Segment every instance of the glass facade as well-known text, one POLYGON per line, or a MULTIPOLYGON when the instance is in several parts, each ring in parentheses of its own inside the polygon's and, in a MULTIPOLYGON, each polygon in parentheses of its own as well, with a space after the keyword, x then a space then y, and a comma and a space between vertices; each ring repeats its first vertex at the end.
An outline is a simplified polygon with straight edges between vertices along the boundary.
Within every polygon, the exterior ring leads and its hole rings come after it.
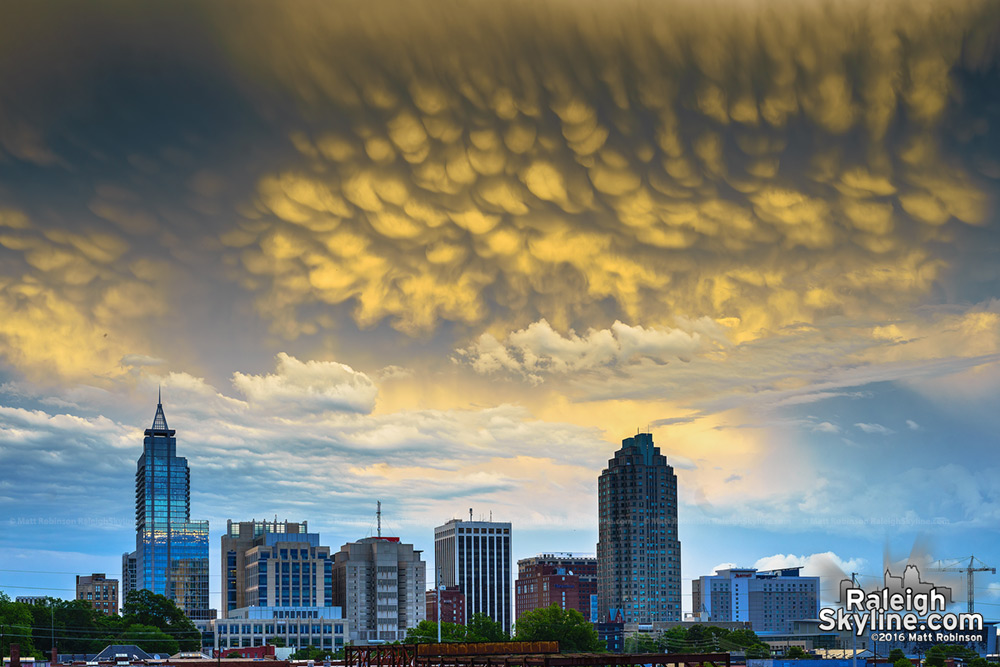
POLYGON ((622 441, 622 445, 601 475, 598 484, 599 508, 599 541, 597 547, 599 620, 603 622, 620 613, 625 623, 646 623, 681 620, 681 547, 677 532, 677 479, 672 468, 654 444, 650 433, 640 433, 622 441))
POLYGON ((135 480, 136 508, 136 587, 172 598, 191 619, 205 619, 215 617, 209 609, 209 577, 208 562, 209 530, 208 521, 191 521, 190 516, 190 473, 186 458, 176 456, 175 431, 168 428, 162 406, 159 402, 152 427, 145 432, 143 453, 138 460, 135 480))

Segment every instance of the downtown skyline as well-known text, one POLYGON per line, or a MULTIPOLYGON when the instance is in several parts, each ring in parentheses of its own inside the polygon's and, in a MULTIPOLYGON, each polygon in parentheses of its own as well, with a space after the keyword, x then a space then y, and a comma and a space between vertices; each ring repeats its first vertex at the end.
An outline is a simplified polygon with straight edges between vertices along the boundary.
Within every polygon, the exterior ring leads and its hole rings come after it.
MULTIPOLYGON (((74 574, 119 573, 121 553, 134 548, 134 473, 157 385, 191 471, 191 514, 210 522, 210 606, 219 609, 218 544, 227 520, 305 520, 332 548, 374 534, 376 500, 383 502, 385 531, 432 555, 434 527, 468 513, 512 523, 512 560, 552 551, 596 552, 598 476, 624 437, 648 431, 677 474, 683 610, 690 611, 690 581, 726 564, 765 570, 803 565, 809 575, 836 568, 874 575, 914 551, 944 560, 973 554, 995 567, 1000 559, 1000 464, 996 452, 1000 319, 997 8, 987 3, 719 3, 691 8, 643 1, 623 5, 514 2, 491 8, 441 2, 418 11, 405 3, 308 5, 293 13, 260 2, 235 15, 227 5, 191 2, 173 8, 24 6, 0 30, 0 505, 8 520, 0 540, 0 589, 12 596, 71 590, 74 574)), ((978 578, 977 603, 987 617, 1000 615, 1000 578, 978 578)))

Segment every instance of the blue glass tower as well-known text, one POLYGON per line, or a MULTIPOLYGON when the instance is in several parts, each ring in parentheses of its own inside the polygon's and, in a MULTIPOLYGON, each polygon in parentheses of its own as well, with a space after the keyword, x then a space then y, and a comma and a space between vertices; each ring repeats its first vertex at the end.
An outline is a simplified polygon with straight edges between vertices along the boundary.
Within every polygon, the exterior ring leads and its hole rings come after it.
POLYGON ((193 620, 215 618, 214 610, 209 610, 209 521, 191 521, 190 516, 190 473, 186 458, 176 456, 176 432, 168 427, 160 399, 151 428, 145 430, 143 453, 138 460, 135 480, 136 506, 136 548, 135 555, 136 589, 147 589, 170 598, 193 620))

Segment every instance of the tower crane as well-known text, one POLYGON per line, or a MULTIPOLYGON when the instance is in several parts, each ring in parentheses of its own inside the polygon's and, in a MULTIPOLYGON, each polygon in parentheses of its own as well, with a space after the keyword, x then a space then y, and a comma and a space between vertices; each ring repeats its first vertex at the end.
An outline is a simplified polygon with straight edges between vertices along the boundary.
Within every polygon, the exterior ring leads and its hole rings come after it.
POLYGON ((968 613, 974 613, 974 572, 988 572, 996 574, 996 568, 990 567, 973 556, 969 556, 967 566, 959 566, 959 563, 963 563, 967 558, 950 559, 954 562, 951 566, 933 567, 930 570, 940 572, 962 572, 966 573, 968 590, 967 597, 968 613))

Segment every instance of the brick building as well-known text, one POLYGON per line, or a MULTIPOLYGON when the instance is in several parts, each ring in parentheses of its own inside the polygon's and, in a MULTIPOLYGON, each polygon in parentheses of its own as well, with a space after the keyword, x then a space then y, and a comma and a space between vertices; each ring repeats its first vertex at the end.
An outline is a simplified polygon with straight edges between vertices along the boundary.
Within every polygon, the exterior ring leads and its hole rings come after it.
POLYGON ((566 553, 540 554, 539 556, 518 560, 518 578, 515 583, 516 617, 520 617, 524 612, 556 604, 563 609, 575 609, 592 622, 597 621, 592 616, 592 596, 597 596, 597 558, 566 553))
POLYGON ((118 615, 118 599, 119 581, 115 579, 108 579, 104 573, 94 573, 89 576, 76 575, 76 599, 87 601, 96 612, 108 615, 118 615))
MULTIPOLYGON (((450 586, 441 591, 442 606, 440 619, 442 623, 450 623, 465 625, 466 621, 465 596, 457 586, 450 586)), ((436 623, 438 619, 437 603, 438 591, 431 589, 426 592, 426 619, 436 623)))

